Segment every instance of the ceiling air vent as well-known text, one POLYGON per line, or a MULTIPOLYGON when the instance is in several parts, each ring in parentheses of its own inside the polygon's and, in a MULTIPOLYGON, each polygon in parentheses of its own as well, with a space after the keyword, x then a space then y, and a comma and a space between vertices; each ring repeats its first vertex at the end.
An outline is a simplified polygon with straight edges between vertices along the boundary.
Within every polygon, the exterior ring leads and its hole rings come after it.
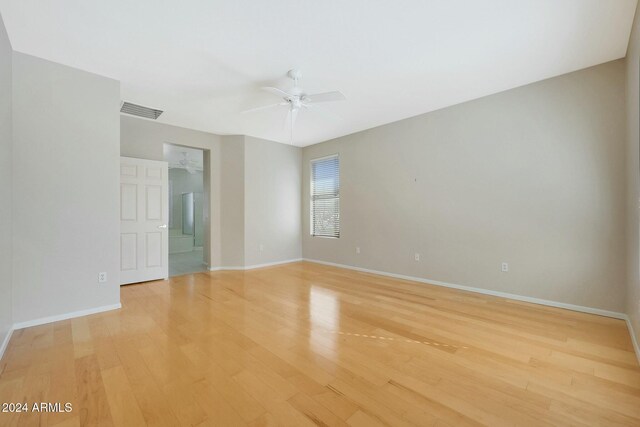
POLYGON ((127 102, 123 102, 120 112, 127 114, 146 118, 156 120, 163 112, 162 110, 154 109, 147 107, 142 106, 127 102))

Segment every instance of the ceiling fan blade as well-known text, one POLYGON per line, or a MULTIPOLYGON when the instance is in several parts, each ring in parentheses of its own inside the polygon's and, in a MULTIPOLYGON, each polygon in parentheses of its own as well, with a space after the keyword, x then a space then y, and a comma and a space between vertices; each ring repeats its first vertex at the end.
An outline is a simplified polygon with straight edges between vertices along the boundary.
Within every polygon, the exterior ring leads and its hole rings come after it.
POLYGON ((288 109, 287 116, 285 117, 284 126, 284 131, 288 131, 290 128, 289 124, 291 119, 292 114, 292 110, 290 109, 288 109))
POLYGON ((295 124, 299 110, 300 109, 296 108, 292 110, 291 111, 291 115, 289 141, 290 144, 293 144, 293 133, 295 124))
POLYGON ((326 107, 310 104, 304 103, 302 106, 313 113, 317 113, 328 119, 335 120, 340 120, 340 117, 332 112, 327 110, 326 107))
POLYGON ((329 92, 306 95, 306 99, 305 102, 309 103, 313 103, 328 102, 346 100, 346 96, 339 91, 333 91, 329 92))
POLYGON ((286 92, 278 88, 272 87, 262 87, 261 89, 263 90, 279 97, 291 98, 293 95, 286 92))
POLYGON ((281 103, 272 104, 264 106, 254 108, 246 110, 241 112, 243 114, 247 113, 251 113, 276 107, 286 105, 289 103, 285 102, 279 102, 281 103))

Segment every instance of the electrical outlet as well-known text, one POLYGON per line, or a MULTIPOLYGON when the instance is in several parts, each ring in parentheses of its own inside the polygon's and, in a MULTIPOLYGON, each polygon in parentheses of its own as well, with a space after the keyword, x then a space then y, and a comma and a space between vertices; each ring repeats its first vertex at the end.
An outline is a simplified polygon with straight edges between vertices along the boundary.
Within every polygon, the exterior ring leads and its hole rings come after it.
POLYGON ((107 281, 107 273, 105 272, 102 272, 98 273, 98 282, 101 283, 106 283, 107 281))
POLYGON ((419 253, 415 253, 414 257, 415 261, 420 261, 420 255, 419 253))
POLYGON ((509 271, 509 267, 508 263, 504 262, 501 265, 501 271, 503 272, 507 272, 509 271))
POLYGON ((360 254, 361 250, 360 252, 360 247, 356 247, 356 254, 360 254))

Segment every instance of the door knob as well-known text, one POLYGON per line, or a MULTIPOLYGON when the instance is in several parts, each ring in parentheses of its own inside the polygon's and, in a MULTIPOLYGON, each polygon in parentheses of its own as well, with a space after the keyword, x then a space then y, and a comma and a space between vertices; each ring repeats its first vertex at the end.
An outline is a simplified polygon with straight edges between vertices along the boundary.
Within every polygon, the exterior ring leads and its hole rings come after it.
POLYGON ((164 225, 159 225, 158 228, 161 229, 165 229, 167 228, 167 224, 162 224, 164 225))

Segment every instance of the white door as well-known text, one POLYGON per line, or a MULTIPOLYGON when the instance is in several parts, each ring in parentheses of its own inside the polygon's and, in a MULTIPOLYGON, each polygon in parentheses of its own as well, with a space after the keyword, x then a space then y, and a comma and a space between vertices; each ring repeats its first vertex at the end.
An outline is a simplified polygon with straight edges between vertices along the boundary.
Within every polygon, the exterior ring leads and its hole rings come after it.
POLYGON ((168 278, 168 162, 121 157, 120 190, 121 244, 121 284, 125 284, 168 278))

